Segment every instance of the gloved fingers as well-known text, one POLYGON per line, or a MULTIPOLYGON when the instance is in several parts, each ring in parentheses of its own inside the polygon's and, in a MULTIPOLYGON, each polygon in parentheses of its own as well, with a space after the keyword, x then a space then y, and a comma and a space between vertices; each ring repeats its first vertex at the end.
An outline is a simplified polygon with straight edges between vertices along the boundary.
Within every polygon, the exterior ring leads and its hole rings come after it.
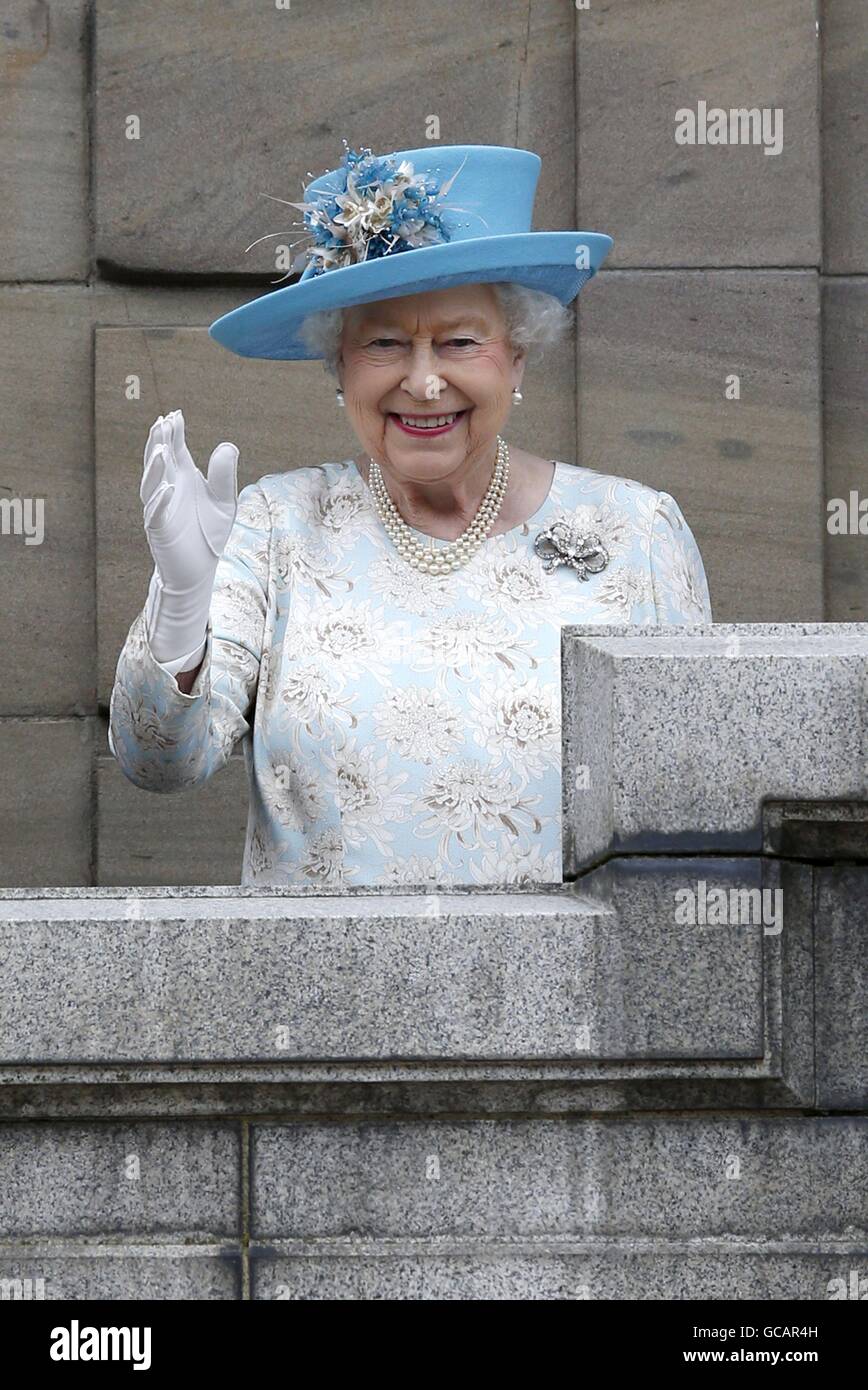
POLYGON ((164 462, 161 446, 163 417, 159 416, 150 429, 143 455, 143 469, 140 487, 140 497, 143 504, 147 502, 164 476, 164 462))
POLYGON ((147 462, 143 473, 139 491, 142 503, 146 504, 154 494, 158 487, 166 481, 166 471, 165 460, 162 452, 158 451, 147 462))
POLYGON ((166 523, 168 514, 175 492, 175 487, 171 484, 163 483, 156 490, 145 506, 144 515, 144 526, 147 531, 154 532, 162 528, 166 523))
POLYGON ((229 442, 222 442, 216 446, 210 457, 207 470, 207 483, 215 499, 220 502, 234 507, 237 499, 237 469, 239 450, 235 445, 229 442))
POLYGON ((178 410, 172 412, 168 420, 167 428, 173 461, 178 468, 190 471, 199 471, 185 442, 185 424, 182 411, 178 410))
POLYGON ((160 414, 150 427, 143 455, 143 462, 146 466, 153 452, 154 447, 158 439, 162 437, 162 425, 164 417, 160 414))
POLYGON ((174 484, 178 481, 178 473, 172 440, 172 425, 161 416, 154 429, 154 438, 149 443, 145 456, 145 465, 140 490, 141 501, 145 502, 159 484, 164 481, 174 484))

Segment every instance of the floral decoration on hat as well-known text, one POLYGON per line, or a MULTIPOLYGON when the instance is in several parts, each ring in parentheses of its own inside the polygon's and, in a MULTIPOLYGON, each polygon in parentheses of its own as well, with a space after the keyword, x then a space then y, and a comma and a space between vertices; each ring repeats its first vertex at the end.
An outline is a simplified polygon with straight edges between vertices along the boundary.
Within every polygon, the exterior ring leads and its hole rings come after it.
POLYGON ((344 139, 345 152, 337 172, 343 187, 317 193, 314 199, 288 204, 304 213, 303 222, 314 242, 296 257, 292 265, 292 273, 312 267, 311 275, 421 247, 450 241, 449 234, 441 219, 448 205, 443 202, 465 162, 443 184, 431 175, 416 174, 412 163, 387 156, 374 156, 369 146, 353 151, 344 139))

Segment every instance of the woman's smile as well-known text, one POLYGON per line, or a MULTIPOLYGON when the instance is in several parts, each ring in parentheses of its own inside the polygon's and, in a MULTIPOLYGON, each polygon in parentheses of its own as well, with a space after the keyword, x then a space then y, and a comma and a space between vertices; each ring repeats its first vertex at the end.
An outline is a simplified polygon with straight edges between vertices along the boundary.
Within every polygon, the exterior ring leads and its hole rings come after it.
POLYGON ((467 413, 467 408, 456 412, 412 414, 404 415, 388 411, 387 419, 403 432, 412 436, 437 436, 445 434, 454 429, 467 413))

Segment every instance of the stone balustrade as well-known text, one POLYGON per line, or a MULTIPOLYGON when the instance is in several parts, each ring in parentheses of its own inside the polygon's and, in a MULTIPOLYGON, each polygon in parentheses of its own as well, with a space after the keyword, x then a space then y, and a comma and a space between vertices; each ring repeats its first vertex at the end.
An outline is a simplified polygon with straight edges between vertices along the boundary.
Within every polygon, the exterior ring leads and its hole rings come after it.
POLYGON ((751 625, 669 629, 578 627, 563 630, 565 882, 508 889, 322 892, 220 888, 9 889, 0 894, 0 1296, 26 1298, 849 1298, 868 1281, 868 624, 751 625))

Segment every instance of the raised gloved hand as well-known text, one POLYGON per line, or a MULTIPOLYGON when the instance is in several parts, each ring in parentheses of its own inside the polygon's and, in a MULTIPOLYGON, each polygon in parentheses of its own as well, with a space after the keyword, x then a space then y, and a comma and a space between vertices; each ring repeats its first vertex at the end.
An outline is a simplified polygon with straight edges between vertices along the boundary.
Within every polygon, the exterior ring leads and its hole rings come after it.
POLYGON ((144 509, 144 529, 155 567, 150 583, 146 607, 146 623, 151 650, 157 662, 175 664, 186 655, 195 656, 197 665, 203 653, 216 568, 234 523, 237 503, 237 446, 224 441, 210 455, 206 480, 196 465, 185 443, 183 414, 178 410, 153 422, 146 444, 140 494, 144 509))

